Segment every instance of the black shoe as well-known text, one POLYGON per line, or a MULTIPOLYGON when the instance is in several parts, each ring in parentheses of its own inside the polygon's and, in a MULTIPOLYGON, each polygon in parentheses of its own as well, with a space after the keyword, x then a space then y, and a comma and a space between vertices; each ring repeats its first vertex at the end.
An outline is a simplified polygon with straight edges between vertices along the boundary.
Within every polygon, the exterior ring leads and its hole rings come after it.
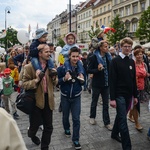
POLYGON ((67 138, 68 136, 68 139, 71 135, 70 130, 65 130, 65 134, 67 138))
POLYGON ((31 138, 32 142, 37 145, 41 145, 39 144, 41 143, 39 138, 36 136, 35 136, 31 138))
POLYGON ((111 134, 111 138, 121 143, 122 143, 121 138, 119 135, 116 136, 112 136, 111 134))
POLYGON ((91 94, 91 89, 88 89, 89 94, 91 94))
POLYGON ((19 119, 19 116, 16 111, 13 115, 14 120, 15 119, 19 119))
POLYGON ((81 148, 81 146, 79 142, 77 141, 75 141, 73 142, 76 150, 80 150, 81 148))

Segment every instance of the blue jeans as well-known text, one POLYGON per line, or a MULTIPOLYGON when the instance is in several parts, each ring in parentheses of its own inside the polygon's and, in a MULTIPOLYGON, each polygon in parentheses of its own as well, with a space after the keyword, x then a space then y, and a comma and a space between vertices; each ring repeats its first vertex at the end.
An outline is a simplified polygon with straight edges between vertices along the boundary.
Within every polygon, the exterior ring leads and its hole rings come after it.
POLYGON ((73 132, 72 141, 79 141, 79 137, 80 125, 80 121, 81 105, 81 96, 77 97, 73 99, 70 99, 65 97, 61 95, 61 101, 63 116, 62 121, 63 119, 63 124, 64 130, 70 130, 70 126, 69 117, 71 111, 72 116, 73 126, 73 132))
MULTIPOLYGON (((40 63, 38 58, 34 57, 32 57, 31 62, 35 70, 39 70, 37 69, 42 70, 43 70, 40 63)), ((51 61, 51 57, 48 61, 48 68, 50 69, 54 68, 54 65, 52 59, 51 61)))
POLYGON ((112 132, 112 136, 116 136, 120 133, 121 134, 122 146, 123 150, 131 150, 131 142, 130 138, 129 133, 127 122, 127 113, 129 102, 127 102, 127 100, 123 97, 119 96, 121 97, 116 98, 116 105, 117 105, 116 109, 117 113, 116 116, 115 121, 112 132))
MULTIPOLYGON (((78 60, 77 63, 77 73, 79 74, 80 73, 84 75, 84 71, 82 63, 78 60)), ((71 71, 72 73, 72 67, 71 69, 70 61, 68 60, 66 60, 64 64, 65 68, 65 72, 71 71)))
POLYGON ((105 87, 99 88, 92 87, 92 99, 90 113, 90 118, 96 118, 97 103, 99 98, 100 93, 101 94, 103 103, 103 109, 102 113, 103 115, 103 119, 104 125, 106 125, 110 124, 109 109, 109 87, 105 87))

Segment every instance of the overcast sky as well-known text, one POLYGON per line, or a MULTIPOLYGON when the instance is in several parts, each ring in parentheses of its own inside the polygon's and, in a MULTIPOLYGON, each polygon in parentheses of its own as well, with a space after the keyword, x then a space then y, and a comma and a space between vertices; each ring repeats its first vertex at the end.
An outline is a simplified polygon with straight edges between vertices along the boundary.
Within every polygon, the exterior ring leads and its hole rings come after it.
MULTIPOLYGON (((69 0, 0 0, 0 31, 5 28, 5 9, 8 5, 10 8, 10 14, 7 13, 7 27, 11 26, 12 27, 18 30, 22 29, 27 30, 30 23, 31 29, 33 32, 36 28, 37 24, 38 23, 39 28, 43 27, 46 28, 46 25, 57 15, 55 14, 59 14, 62 12, 66 9, 67 9, 67 4, 69 4, 69 0)), ((81 1, 85 1, 83 0, 71 0, 71 4, 77 4, 81 1)))

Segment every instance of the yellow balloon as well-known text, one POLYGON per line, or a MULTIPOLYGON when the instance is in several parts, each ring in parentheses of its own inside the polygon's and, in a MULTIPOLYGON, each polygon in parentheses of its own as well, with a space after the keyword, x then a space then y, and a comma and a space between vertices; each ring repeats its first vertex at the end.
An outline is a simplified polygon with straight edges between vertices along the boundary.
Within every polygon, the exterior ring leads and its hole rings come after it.
POLYGON ((59 54, 58 59, 58 60, 60 64, 64 64, 65 60, 64 56, 62 55, 64 54, 59 54))

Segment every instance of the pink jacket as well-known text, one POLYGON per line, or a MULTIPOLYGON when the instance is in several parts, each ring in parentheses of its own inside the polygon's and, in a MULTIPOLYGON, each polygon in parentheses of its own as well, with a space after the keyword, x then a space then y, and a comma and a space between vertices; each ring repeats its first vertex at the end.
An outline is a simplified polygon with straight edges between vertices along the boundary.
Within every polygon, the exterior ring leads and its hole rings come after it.
POLYGON ((145 78, 147 73, 145 67, 144 63, 143 62, 139 65, 138 66, 135 62, 136 70, 136 76, 137 86, 138 90, 144 90, 145 82, 145 78))

